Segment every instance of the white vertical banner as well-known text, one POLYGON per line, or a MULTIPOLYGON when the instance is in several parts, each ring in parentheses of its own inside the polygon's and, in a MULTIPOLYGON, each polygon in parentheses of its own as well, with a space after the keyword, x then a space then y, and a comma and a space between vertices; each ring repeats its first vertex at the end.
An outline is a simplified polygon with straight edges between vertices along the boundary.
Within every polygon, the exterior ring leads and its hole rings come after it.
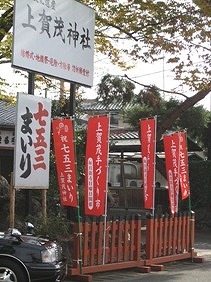
POLYGON ((15 149, 14 172, 14 187, 20 189, 47 189, 49 185, 49 163, 50 141, 51 111, 51 100, 32 95, 19 93, 16 106, 16 117, 15 140, 15 149))

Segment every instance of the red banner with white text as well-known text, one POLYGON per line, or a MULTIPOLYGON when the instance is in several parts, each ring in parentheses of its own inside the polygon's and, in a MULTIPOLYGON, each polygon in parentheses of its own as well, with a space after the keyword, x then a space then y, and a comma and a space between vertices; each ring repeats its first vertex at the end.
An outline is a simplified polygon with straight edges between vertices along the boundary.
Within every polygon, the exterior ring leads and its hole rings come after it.
POLYGON ((166 163, 166 171, 168 183, 169 197, 170 204, 170 208, 172 215, 173 215, 178 212, 178 206, 179 186, 179 165, 180 167, 179 158, 179 141, 180 143, 179 132, 178 134, 177 132, 170 135, 165 135, 164 138, 164 147, 166 163))
POLYGON ((182 131, 184 132, 180 132, 180 187, 182 200, 183 200, 189 197, 190 193, 189 178, 188 159, 187 145, 187 141, 186 132, 182 131))
POLYGON ((154 119, 146 119, 144 120, 140 120, 141 143, 142 157, 142 175, 144 194, 144 205, 146 209, 154 209, 154 197, 155 167, 155 156, 156 128, 156 120, 154 119))
POLYGON ((86 149, 85 172, 85 215, 91 215, 100 216, 105 214, 105 199, 107 186, 108 156, 109 122, 109 117, 105 116, 99 117, 93 117, 89 119, 88 124, 87 140, 86 149))
POLYGON ((77 207, 77 191, 76 170, 75 147, 74 143, 73 124, 71 119, 58 119, 52 121, 53 135, 54 147, 56 162, 57 173, 60 192, 61 204, 63 206, 68 206, 77 207))

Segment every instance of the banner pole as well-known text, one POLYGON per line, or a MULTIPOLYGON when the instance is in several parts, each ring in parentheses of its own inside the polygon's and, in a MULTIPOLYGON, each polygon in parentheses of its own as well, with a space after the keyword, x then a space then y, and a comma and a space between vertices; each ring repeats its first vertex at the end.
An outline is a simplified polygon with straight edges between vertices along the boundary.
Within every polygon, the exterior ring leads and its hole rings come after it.
POLYGON ((179 145, 178 154, 178 188, 176 198, 177 196, 176 201, 176 208, 177 206, 176 210, 177 214, 179 211, 179 192, 180 186, 179 188, 180 174, 180 152, 181 148, 180 141, 181 143, 181 139, 180 135, 181 137, 181 133, 179 130, 178 135, 179 142, 178 147, 179 145))
POLYGON ((189 196, 189 210, 191 213, 191 204, 190 193, 189 196))
MULTIPOLYGON (((77 165, 77 158, 75 164, 76 170, 75 168, 76 174, 76 182, 77 200, 77 211, 78 227, 79 245, 79 257, 78 261, 80 266, 80 274, 82 274, 82 235, 81 228, 80 211, 80 197, 78 188, 77 165)), ((75 157, 76 159, 76 149, 75 132, 75 121, 72 117, 73 127, 74 145, 75 157)))
POLYGON ((10 187, 10 223, 9 227, 12 228, 14 228, 15 214, 15 199, 16 193, 13 182, 13 172, 11 172, 11 176, 10 180, 11 178, 10 187))
POLYGON ((107 200, 108 188, 108 184, 106 184, 105 199, 105 205, 104 220, 104 227, 103 242, 103 266, 105 263, 105 258, 106 242, 106 233, 107 217, 107 200))
POLYGON ((191 259, 193 263, 194 261, 194 240, 195 224, 194 225, 195 218, 194 213, 195 212, 191 211, 191 205, 190 190, 189 173, 188 157, 187 136, 187 131, 185 128, 184 132, 185 132, 186 145, 187 159, 187 163, 188 183, 189 189, 188 202, 190 217, 190 241, 191 255, 191 259))
POLYGON ((187 159, 187 168, 188 172, 187 170, 188 175, 188 179, 189 193, 189 202, 188 200, 189 204, 189 210, 191 213, 191 201, 190 194, 191 196, 190 191, 190 187, 189 176, 189 172, 188 157, 188 150, 187 143, 188 145, 187 141, 188 143, 187 136, 187 131, 185 128, 184 133, 185 131, 186 145, 187 159))
POLYGON ((157 116, 158 115, 154 116, 155 124, 154 140, 154 169, 153 184, 153 216, 154 218, 155 210, 155 183, 156 167, 156 142, 157 134, 156 136, 157 128, 157 116))
MULTIPOLYGON (((75 164, 76 168, 76 176, 77 202, 77 211, 78 227, 79 245, 79 254, 80 274, 82 274, 82 237, 80 219, 80 197, 78 189, 77 170, 77 160, 75 164)), ((70 83, 70 87, 69 106, 69 113, 71 117, 72 115, 73 125, 73 129, 74 143, 75 157, 76 155, 76 151, 75 132, 75 122, 74 118, 75 118, 76 98, 75 100, 76 94, 76 84, 74 83, 70 83)))
POLYGON ((45 190, 42 190, 42 212, 43 220, 43 224, 46 225, 47 211, 47 189, 43 189, 45 190))
MULTIPOLYGON (((25 192, 25 215, 28 216, 32 214, 32 191, 31 189, 27 189, 23 192, 25 192)), ((35 89, 35 72, 30 72, 29 70, 28 75, 28 94, 30 95, 34 95, 35 89)))
POLYGON ((104 220, 104 226, 103 243, 103 266, 105 263, 105 258, 106 242, 106 234, 107 228, 106 230, 107 224, 107 218, 108 202, 108 168, 109 164, 108 163, 109 147, 109 143, 110 127, 110 115, 108 115, 108 128, 107 145, 108 146, 107 153, 107 169, 106 184, 105 199, 105 203, 104 220))
POLYGON ((78 224, 78 228, 79 244, 79 257, 80 255, 79 259, 80 269, 80 274, 82 274, 82 235, 81 228, 80 213, 80 206, 79 202, 80 198, 78 188, 78 184, 77 187, 77 205, 78 203, 77 210, 78 224))

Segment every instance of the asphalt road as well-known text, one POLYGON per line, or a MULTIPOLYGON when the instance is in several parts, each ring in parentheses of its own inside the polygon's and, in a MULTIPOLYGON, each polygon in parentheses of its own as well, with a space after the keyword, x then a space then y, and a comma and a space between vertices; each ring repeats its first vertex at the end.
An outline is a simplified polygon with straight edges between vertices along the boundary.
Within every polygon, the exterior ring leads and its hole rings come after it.
MULTIPOLYGON (((161 281, 163 282, 167 281, 174 282, 178 281, 185 282, 207 282, 211 281, 211 229, 208 230, 196 231, 195 238, 195 250, 198 256, 202 257, 206 260, 202 263, 195 263, 190 260, 180 261, 168 263, 164 264, 164 271, 145 273, 137 273, 132 269, 128 270, 110 271, 111 272, 97 273, 93 274, 93 282, 114 281, 119 282, 142 281, 157 282, 161 281)), ((64 280, 67 281, 77 281, 75 280, 64 280)))

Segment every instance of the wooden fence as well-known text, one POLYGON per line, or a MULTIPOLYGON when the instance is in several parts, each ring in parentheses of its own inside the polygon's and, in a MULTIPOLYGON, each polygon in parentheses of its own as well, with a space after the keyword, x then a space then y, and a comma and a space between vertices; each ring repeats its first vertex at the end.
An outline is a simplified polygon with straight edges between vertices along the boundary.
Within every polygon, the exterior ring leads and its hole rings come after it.
POLYGON ((151 218, 147 220, 146 233, 146 264, 160 263, 190 258, 193 258, 197 255, 194 252, 194 214, 190 215, 190 213, 181 213, 174 217, 165 216, 156 218, 151 218))
POLYGON ((78 222, 74 226, 74 246, 73 265, 68 270, 68 276, 77 278, 82 281, 92 281, 91 276, 86 274, 111 270, 130 268, 136 268, 141 272, 150 272, 153 268, 163 270, 161 263, 191 258, 193 261, 197 255, 194 251, 194 213, 185 213, 172 217, 167 216, 157 217, 148 217, 146 221, 146 226, 142 226, 142 222, 140 217, 109 219, 106 222, 106 228, 104 228, 104 221, 101 217, 99 220, 86 220, 80 224, 80 233, 78 222))

